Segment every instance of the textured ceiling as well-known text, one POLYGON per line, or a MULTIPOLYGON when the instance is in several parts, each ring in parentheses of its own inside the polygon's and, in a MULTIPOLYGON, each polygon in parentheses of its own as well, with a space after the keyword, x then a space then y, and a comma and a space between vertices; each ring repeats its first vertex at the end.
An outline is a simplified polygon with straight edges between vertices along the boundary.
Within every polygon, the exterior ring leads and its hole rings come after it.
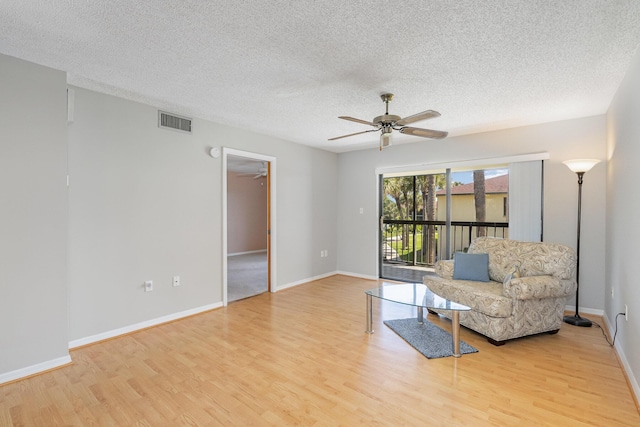
MULTIPOLYGON (((375 1, 342 0, 284 1, 121 0, 103 1, 1 0, 0 5, 0 52, 68 72, 68 83, 152 105, 177 113, 206 119, 337 152, 361 149, 379 145, 377 132, 334 141, 327 138, 368 129, 365 125, 337 119, 340 114, 369 120, 385 111, 379 95, 387 91, 395 94, 389 113, 405 116, 429 109, 439 110, 441 117, 414 124, 458 135, 605 113, 640 41, 640 0, 375 1)), ((423 141, 428 144, 440 143, 401 134, 393 143, 423 141)))

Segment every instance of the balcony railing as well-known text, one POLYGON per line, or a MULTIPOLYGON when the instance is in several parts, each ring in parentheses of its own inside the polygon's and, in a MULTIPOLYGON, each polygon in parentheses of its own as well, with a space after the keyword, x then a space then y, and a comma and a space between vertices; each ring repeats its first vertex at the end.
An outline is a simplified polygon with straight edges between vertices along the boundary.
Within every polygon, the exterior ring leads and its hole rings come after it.
POLYGON ((452 221, 450 229, 451 235, 451 242, 450 253, 446 254, 446 239, 447 227, 444 221, 383 220, 381 253, 384 263, 399 263, 407 265, 432 266, 438 259, 450 259, 456 251, 466 251, 474 237, 482 235, 504 238, 508 238, 508 222, 478 222, 452 221))

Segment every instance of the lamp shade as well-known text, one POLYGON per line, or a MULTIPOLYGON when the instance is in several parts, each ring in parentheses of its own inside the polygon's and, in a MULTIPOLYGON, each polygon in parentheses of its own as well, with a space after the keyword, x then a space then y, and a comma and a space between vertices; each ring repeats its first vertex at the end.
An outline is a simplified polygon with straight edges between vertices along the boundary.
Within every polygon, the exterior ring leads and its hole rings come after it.
POLYGON ((563 162, 570 170, 576 173, 584 173, 589 171, 595 165, 601 161, 597 159, 576 159, 574 160, 568 160, 563 162))

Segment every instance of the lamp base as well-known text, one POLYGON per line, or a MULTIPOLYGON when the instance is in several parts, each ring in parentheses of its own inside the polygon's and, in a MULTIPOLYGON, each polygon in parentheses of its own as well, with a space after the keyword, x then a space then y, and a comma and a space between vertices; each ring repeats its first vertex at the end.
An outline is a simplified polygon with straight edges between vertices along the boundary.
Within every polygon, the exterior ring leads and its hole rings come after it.
POLYGON ((574 326, 586 327, 590 327, 592 326, 592 322, 588 319, 580 317, 577 313, 573 316, 564 316, 563 319, 564 322, 570 324, 574 326))

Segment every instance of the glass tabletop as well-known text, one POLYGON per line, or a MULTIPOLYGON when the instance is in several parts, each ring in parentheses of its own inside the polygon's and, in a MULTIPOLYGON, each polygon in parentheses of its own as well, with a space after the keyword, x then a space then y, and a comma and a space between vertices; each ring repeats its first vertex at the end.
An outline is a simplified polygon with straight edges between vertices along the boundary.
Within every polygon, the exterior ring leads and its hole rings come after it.
POLYGON ((417 283, 411 284, 400 284, 384 283, 379 287, 365 291, 366 294, 377 298, 411 306, 449 310, 464 311, 469 311, 470 307, 454 302, 450 301, 431 292, 425 285, 417 283))

